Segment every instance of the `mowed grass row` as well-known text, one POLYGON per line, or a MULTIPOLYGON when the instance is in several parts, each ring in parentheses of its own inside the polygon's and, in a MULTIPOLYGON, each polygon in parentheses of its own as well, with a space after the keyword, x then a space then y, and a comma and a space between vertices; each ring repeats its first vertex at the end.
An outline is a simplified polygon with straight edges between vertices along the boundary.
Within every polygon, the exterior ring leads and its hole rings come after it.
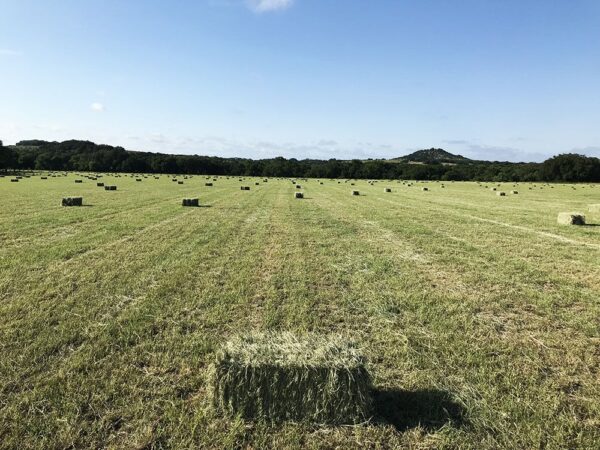
MULTIPOLYGON (((45 181, 31 179, 9 186, 0 179, 0 205, 4 212, 16 198, 28 205, 15 216, 3 213, 0 223, 0 315, 0 446, 6 448, 133 447, 267 447, 562 448, 592 448, 600 438, 599 327, 600 227, 560 227, 555 224, 557 211, 583 210, 591 203, 599 203, 600 188, 560 186, 529 191, 526 183, 516 187, 520 194, 503 198, 473 183, 418 183, 409 188, 395 182, 357 183, 302 181, 305 200, 294 200, 295 187, 289 180, 261 182, 219 179, 212 188, 204 187, 204 177, 195 177, 178 186, 165 176, 159 180, 118 178, 119 192, 104 192, 91 181, 75 186, 73 176, 45 181), (230 336, 247 330, 340 332, 358 341, 366 354, 375 385, 376 417, 367 425, 326 429, 297 424, 275 426, 226 420, 213 415, 206 398, 206 370, 218 345, 230 336), (60 196, 82 194, 89 208, 60 208, 60 196), (206 208, 181 208, 181 197, 199 197, 206 208), (239 191, 240 184, 251 185, 251 192, 239 191), (350 189, 360 189, 362 196, 350 196, 350 189)), ((600 223, 600 214, 587 214, 589 223, 600 223)))

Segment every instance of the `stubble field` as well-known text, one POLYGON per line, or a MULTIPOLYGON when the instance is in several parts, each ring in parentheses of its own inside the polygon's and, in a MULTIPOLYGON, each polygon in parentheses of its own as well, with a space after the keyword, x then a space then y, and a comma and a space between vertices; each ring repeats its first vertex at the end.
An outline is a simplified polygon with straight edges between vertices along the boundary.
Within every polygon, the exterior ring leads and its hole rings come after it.
POLYGON ((97 181, 119 186, 113 193, 76 174, 43 180, 38 175, 15 182, 0 177, 0 448, 356 448, 597 448, 600 437, 600 225, 600 212, 588 212, 588 205, 600 203, 600 186, 493 183, 411 183, 322 180, 299 180, 306 199, 294 200, 295 185, 291 180, 219 178, 206 188, 207 178, 196 176, 179 185, 164 175, 160 179, 105 176, 97 181), (230 336, 254 330, 341 333, 356 341, 368 359, 374 385, 375 415, 370 422, 356 426, 320 427, 293 423, 273 425, 220 418, 212 412, 206 394, 206 373, 218 346, 230 336), (555 224, 560 211, 583 211, 591 225, 576 227, 555 224), (69 195, 82 195, 84 207, 61 208, 60 199, 69 195), (202 208, 182 208, 183 197, 199 197, 202 208), (502 198, 489 189, 494 186, 508 194, 502 198))

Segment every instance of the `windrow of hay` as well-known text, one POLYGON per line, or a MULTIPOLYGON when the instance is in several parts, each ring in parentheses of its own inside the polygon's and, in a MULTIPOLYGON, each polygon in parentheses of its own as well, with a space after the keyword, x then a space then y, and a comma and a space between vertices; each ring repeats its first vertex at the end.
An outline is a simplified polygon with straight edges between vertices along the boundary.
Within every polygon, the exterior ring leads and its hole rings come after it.
POLYGON ((365 361, 354 344, 340 336, 327 337, 314 334, 298 337, 290 333, 253 334, 237 337, 226 343, 218 352, 209 374, 210 397, 213 405, 218 413, 231 417, 239 416, 246 419, 261 420, 274 422, 291 421, 325 424, 349 424, 362 422, 370 418, 372 405, 371 394, 371 379, 365 365, 365 361))
POLYGON ((563 225, 585 225, 585 217, 583 214, 577 213, 566 212, 562 212, 558 214, 557 223, 563 225))

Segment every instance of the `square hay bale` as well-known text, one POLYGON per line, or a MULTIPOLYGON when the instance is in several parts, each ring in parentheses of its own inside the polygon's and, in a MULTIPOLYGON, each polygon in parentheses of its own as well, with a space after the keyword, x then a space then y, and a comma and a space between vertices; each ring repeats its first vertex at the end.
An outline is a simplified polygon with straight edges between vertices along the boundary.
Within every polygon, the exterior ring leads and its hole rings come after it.
POLYGON ((40 177, 41 180, 47 180, 48 178, 44 176, 40 177))
POLYGON ((295 198, 298 199, 302 199, 304 198, 304 194, 301 192, 295 192, 295 198))
POLYGON ((589 212, 600 212, 600 204, 591 204, 593 205, 589 205, 589 212))
POLYGON ((208 187, 212 187, 213 185, 213 183, 212 182, 209 182, 205 183, 205 186, 208 187))
POLYGON ((513 195, 514 195, 518 194, 518 191, 514 190, 512 190, 509 192, 513 195))
POLYGON ((557 223, 561 225, 585 225, 585 217, 583 214, 577 213, 566 212, 562 212, 558 214, 557 223))
POLYGON ((9 181, 11 182, 19 182, 19 179, 14 178, 9 181))
POLYGON ((358 190, 353 190, 352 193, 353 196, 359 196, 360 194, 358 190))
POLYGON ((76 182, 74 183, 79 183, 77 184, 84 182, 82 180, 78 179, 74 181, 76 182))
POLYGON ((98 182, 97 185, 97 187, 104 187, 104 183, 102 182, 98 182))
POLYGON ((137 177, 136 182, 140 182, 143 180, 138 178, 137 177))
POLYGON ((66 198, 62 198, 62 206, 70 207, 73 206, 82 206, 83 201, 83 197, 64 197, 66 198))
POLYGON ((498 196, 506 196, 506 193, 502 191, 499 191, 495 194, 498 196))
POLYGON ((199 199, 197 198, 187 198, 182 200, 182 206, 187 207, 199 207, 199 199))
POLYGON ((354 344, 340 336, 328 337, 312 334, 300 338, 290 333, 251 334, 238 337, 224 344, 217 354, 209 376, 210 399, 216 412, 231 417, 240 416, 245 419, 275 422, 292 421, 321 424, 350 424, 363 422, 371 416, 372 401, 371 396, 371 379, 365 365, 365 360, 354 344))
POLYGON ((255 182, 255 186, 257 186, 261 184, 259 182, 255 182))
POLYGON ((177 181, 178 185, 182 185, 185 183, 182 181, 178 181, 178 183, 177 181))
POLYGON ((392 189, 390 188, 384 188, 384 192, 388 193, 392 192, 392 189))
POLYGON ((249 191, 250 189, 250 187, 248 186, 241 186, 240 189, 244 191, 249 191))
POLYGON ((430 190, 426 187, 423 187, 422 190, 423 191, 427 191, 430 190))
POLYGON ((296 189, 301 189, 302 187, 302 186, 298 184, 294 187, 296 187, 296 189))
POLYGON ((115 191, 117 190, 117 186, 111 185, 105 185, 104 187, 106 191, 115 191))

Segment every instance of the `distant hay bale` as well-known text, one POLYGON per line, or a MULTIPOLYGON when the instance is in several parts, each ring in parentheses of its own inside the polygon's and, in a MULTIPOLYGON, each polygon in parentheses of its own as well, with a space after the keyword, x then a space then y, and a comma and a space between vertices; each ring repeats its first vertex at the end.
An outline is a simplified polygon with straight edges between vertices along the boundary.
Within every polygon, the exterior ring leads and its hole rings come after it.
POLYGON ((558 214, 557 223, 563 225, 585 225, 585 217, 583 214, 577 213, 566 212, 562 212, 558 214))
POLYGON ((426 187, 423 187, 422 190, 423 191, 427 191, 430 190, 426 187))
POLYGON ((298 199, 302 199, 304 198, 304 194, 301 192, 295 192, 295 198, 298 199))
POLYGON ((212 187, 213 185, 213 183, 212 182, 209 182, 205 183, 205 186, 208 187, 212 187))
POLYGON ((360 194, 358 190, 353 190, 352 193, 353 196, 359 196, 360 194))
POLYGON ((75 183, 79 183, 77 184, 84 182, 82 180, 78 179, 77 180, 76 178, 75 183))
POLYGON ((178 183, 177 181, 178 185, 182 185, 185 183, 182 181, 178 181, 178 183))
POLYGON ((513 195, 514 195, 518 194, 518 191, 514 190, 512 190, 509 192, 513 195))
POLYGON ((44 176, 40 177, 41 180, 47 180, 48 178, 44 176))
POLYGON ((261 184, 259 182, 255 182, 255 186, 257 186, 261 184))
POLYGON ((15 178, 14 178, 9 181, 11 182, 19 182, 19 179, 15 178))
POLYGON ((506 196, 506 194, 507 193, 500 191, 495 194, 498 196, 506 196))
POLYGON ((68 207, 75 206, 82 206, 83 201, 83 197, 64 197, 66 198, 62 198, 62 206, 68 207))
POLYGON ((294 187, 296 187, 296 189, 301 189, 302 187, 302 186, 298 184, 294 187))
POLYGON ((317 424, 355 424, 368 420, 372 412, 371 379, 365 365, 366 361, 353 344, 340 336, 328 337, 311 334, 300 338, 290 333, 267 333, 238 337, 224 344, 218 352, 209 372, 209 397, 216 412, 229 417, 240 416, 245 419, 275 422, 292 421, 317 424))
POLYGON ((244 191, 249 191, 250 189, 250 187, 248 186, 241 186, 240 189, 244 191))
POLYGON ((136 179, 136 182, 141 182, 142 180, 143 179, 138 179, 140 178, 136 179))
POLYGON ((105 185, 104 187, 106 191, 115 191, 117 190, 117 186, 111 185, 105 185))
POLYGON ((102 182, 98 182, 97 185, 97 187, 104 187, 104 183, 102 182))
POLYGON ((199 199, 197 198, 187 198, 182 200, 182 206, 187 207, 198 207, 199 205, 199 199))
POLYGON ((600 212, 600 204, 591 204, 593 205, 589 205, 589 212, 600 212))
POLYGON ((493 191, 496 191, 498 189, 495 187, 489 188, 493 191))
POLYGON ((392 189, 390 188, 384 188, 384 192, 388 193, 392 192, 392 189))

